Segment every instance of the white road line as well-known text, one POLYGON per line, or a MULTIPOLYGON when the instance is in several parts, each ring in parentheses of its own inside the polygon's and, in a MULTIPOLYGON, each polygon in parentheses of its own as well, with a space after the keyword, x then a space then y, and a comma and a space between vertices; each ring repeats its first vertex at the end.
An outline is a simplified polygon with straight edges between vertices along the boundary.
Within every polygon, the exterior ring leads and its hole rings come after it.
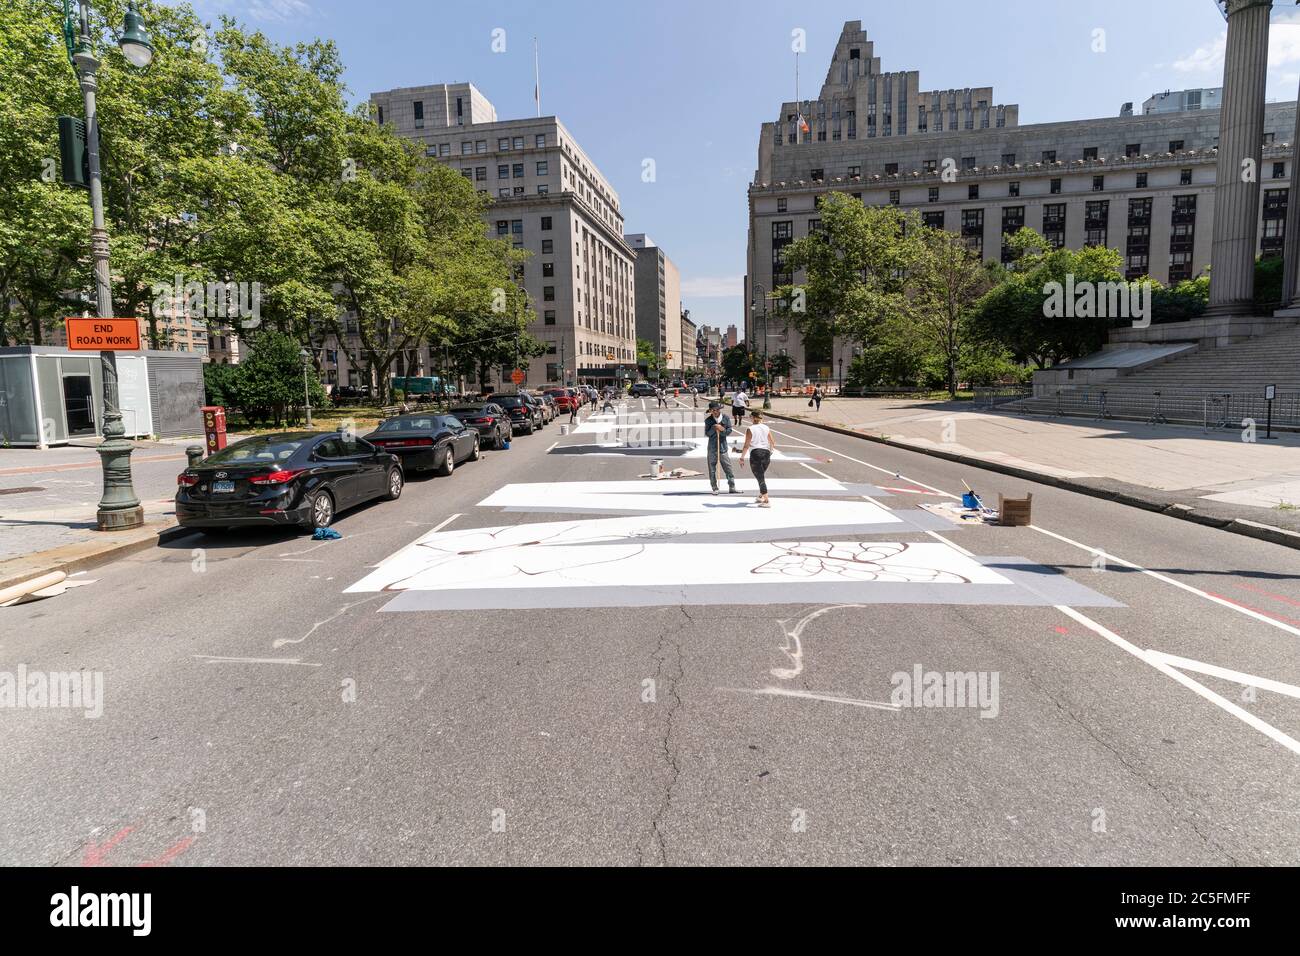
POLYGON ((1188 670, 1234 682, 1245 686, 1273 692, 1282 695, 1300 699, 1300 687, 1269 679, 1169 654, 1148 648, 1147 655, 1179 669, 1188 670))
POLYGON ((974 553, 949 540, 936 532, 928 529, 925 533, 935 539, 947 545, 962 554, 968 557, 973 557, 974 553))
POLYGON ((872 709, 882 710, 896 713, 901 709, 891 704, 850 698, 807 691, 792 690, 775 687, 769 687, 758 690, 737 688, 720 688, 721 690, 762 696, 773 696, 815 700, 872 709))
POLYGON ((1029 525, 1034 530, 1061 541, 1079 549, 1138 571, 1166 583, 1296 636, 1300 636, 1300 629, 1241 605, 1209 593, 1190 585, 1113 555, 1101 549, 1088 546, 1051 531, 1034 525, 1029 525))
MULTIPOLYGON (((960 496, 952 494, 902 474, 850 456, 841 452, 817 444, 807 443, 807 446, 830 453, 889 475, 902 478, 916 485, 927 489, 941 496, 960 500, 960 496)), ((796 438, 788 433, 772 429, 774 433, 787 437, 796 438)))
POLYGON ((221 657, 206 655, 194 655, 194 659, 201 660, 208 664, 233 663, 286 665, 310 667, 322 667, 320 663, 305 662, 297 659, 235 657, 221 657))
POLYGON ((1056 609, 1123 650, 1141 660, 1247 724, 1294 753, 1300 756, 1300 742, 1177 670, 1164 660, 1159 652, 1154 654, 1143 651, 1110 630, 1068 606, 1058 605, 1056 609))
POLYGON ((548 448, 546 452, 548 453, 555 448, 558 444, 558 440, 552 443, 548 448))
MULTIPOLYGON (((1236 603, 1209 593, 1111 554, 1099 548, 1088 546, 1036 525, 1029 525, 1033 530, 1071 545, 1082 550, 1141 572, 1161 581, 1295 636, 1300 636, 1300 629, 1236 603)), ((817 448, 877 470, 892 474, 896 474, 872 464, 819 445, 811 445, 817 448)), ((919 486, 927 488, 941 495, 960 500, 960 496, 954 495, 904 476, 900 476, 919 486)), ((786 435, 773 429, 778 434, 786 435)))

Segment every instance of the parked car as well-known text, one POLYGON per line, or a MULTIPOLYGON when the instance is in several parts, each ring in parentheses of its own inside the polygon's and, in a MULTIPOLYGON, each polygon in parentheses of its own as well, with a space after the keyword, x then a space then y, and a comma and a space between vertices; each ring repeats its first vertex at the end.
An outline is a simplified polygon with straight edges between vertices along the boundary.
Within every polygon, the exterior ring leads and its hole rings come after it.
POLYGON ((398 499, 404 487, 404 474, 399 458, 361 439, 337 433, 307 432, 286 432, 257 436, 236 442, 182 472, 177 478, 176 513, 179 525, 209 532, 244 526, 298 526, 309 530, 330 525, 338 513, 376 498, 398 499))
POLYGON ((371 396, 371 389, 367 386, 358 387, 352 386, 337 386, 332 390, 331 399, 333 404, 338 405, 350 402, 367 401, 371 396))
POLYGON ((526 434, 531 434, 536 430, 542 427, 541 410, 524 396, 518 395, 504 395, 495 397, 495 402, 509 415, 513 432, 522 431, 526 434))
POLYGON ((567 413, 576 407, 580 407, 585 398, 576 388, 567 387, 547 391, 555 401, 559 412, 567 413))
POLYGON ((374 445, 399 456, 406 471, 422 471, 435 470, 443 476, 451 475, 459 462, 479 460, 480 437, 477 429, 467 428, 455 415, 421 414, 406 414, 387 419, 364 438, 374 445))
POLYGON ((521 390, 520 394, 530 402, 538 407, 541 413, 541 428, 552 421, 556 413, 553 404, 549 404, 542 395, 532 391, 527 391, 521 390))
POLYGON ((655 386, 647 382, 637 382, 632 385, 630 393, 631 397, 654 397, 656 394, 655 386))
POLYGON ((501 406, 493 402, 483 404, 460 406, 451 409, 450 413, 468 428, 477 430, 480 437, 480 443, 492 448, 501 448, 512 437, 513 431, 510 417, 501 406))

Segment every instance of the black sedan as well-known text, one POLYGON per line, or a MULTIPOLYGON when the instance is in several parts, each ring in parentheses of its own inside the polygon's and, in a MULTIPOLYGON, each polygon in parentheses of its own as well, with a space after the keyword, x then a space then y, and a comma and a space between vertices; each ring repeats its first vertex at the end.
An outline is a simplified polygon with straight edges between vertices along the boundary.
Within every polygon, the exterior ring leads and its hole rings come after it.
POLYGON ((654 386, 647 382, 639 382, 632 385, 630 393, 630 397, 656 397, 656 390, 654 386))
POLYGON ((330 525, 337 513, 375 498, 398 499, 405 483, 400 460, 365 441, 341 433, 291 432, 258 436, 237 442, 179 474, 175 511, 180 525, 213 532, 233 527, 262 525, 299 526, 309 530, 330 525))
POLYGON ((515 432, 522 431, 526 434, 531 434, 543 426, 541 409, 525 397, 517 395, 499 395, 494 398, 494 402, 502 408, 510 417, 512 428, 515 432))
POLYGON ((493 402, 476 405, 464 406, 452 408, 450 414, 456 417, 462 424, 479 432, 480 442, 491 448, 500 449, 512 436, 513 430, 510 418, 504 409, 493 402))
POLYGON ((435 469, 439 475, 448 476, 452 474, 456 465, 464 461, 478 461, 480 448, 478 431, 467 428, 455 415, 409 414, 387 419, 365 438, 379 448, 399 456, 406 471, 423 471, 435 469))

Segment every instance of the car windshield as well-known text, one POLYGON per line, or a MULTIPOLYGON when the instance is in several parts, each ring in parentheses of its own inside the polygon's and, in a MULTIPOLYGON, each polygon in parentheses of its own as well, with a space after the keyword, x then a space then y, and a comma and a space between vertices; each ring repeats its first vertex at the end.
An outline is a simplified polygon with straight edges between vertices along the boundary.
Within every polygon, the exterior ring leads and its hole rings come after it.
POLYGON ((383 421, 378 427, 378 431, 434 430, 437 426, 436 418, 426 416, 400 416, 383 421))
POLYGON ((498 398, 498 404, 499 404, 505 407, 512 407, 525 404, 524 400, 516 396, 498 398))
POLYGON ((452 409, 451 414, 459 416, 462 415, 477 415, 486 414, 486 407, 479 406, 477 407, 461 407, 452 409))
POLYGON ((308 436, 280 435, 267 435, 243 440, 235 443, 205 459, 203 464, 220 465, 228 465, 244 463, 275 463, 287 461, 308 442, 308 436))

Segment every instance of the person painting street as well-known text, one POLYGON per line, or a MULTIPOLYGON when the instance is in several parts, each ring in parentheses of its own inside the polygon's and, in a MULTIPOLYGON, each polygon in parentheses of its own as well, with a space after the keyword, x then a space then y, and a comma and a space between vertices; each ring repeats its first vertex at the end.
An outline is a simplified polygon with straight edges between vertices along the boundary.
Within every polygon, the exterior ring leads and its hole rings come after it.
POLYGON ((665 389, 661 386, 656 386, 657 407, 667 407, 667 398, 665 389))
POLYGON ((709 481, 714 495, 719 493, 717 473, 719 464, 728 481, 728 494, 736 494, 735 475, 730 461, 727 439, 732 429, 732 419, 722 411, 721 402, 710 400, 704 426, 707 442, 707 465, 709 481))
POLYGON ((750 414, 750 420, 740 458, 741 467, 745 465, 746 454, 750 454, 754 474, 759 486, 759 495, 755 502, 761 507, 770 507, 765 478, 765 474, 776 446, 770 427, 762 422, 762 412, 755 408, 750 414))

